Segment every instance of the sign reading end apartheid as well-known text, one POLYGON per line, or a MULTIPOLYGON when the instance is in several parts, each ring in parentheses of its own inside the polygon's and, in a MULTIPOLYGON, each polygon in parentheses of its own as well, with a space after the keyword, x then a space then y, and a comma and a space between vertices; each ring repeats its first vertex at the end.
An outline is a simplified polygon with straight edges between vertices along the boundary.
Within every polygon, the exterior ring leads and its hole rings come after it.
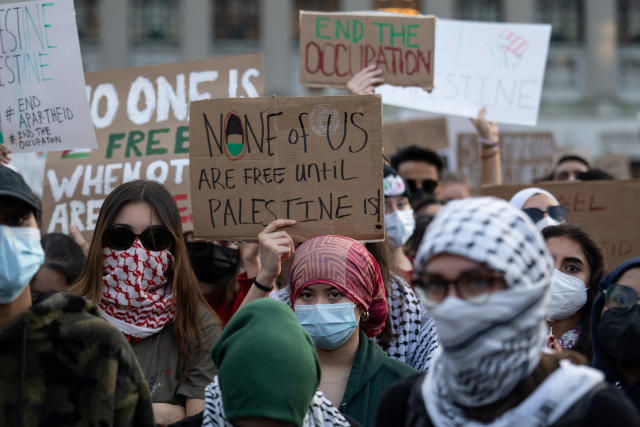
POLYGON ((380 12, 343 13, 339 12, 314 12, 300 11, 299 16, 300 40, 300 82, 308 86, 331 86, 344 87, 349 80, 362 69, 373 64, 382 70, 385 83, 403 86, 417 86, 429 90, 433 89, 434 69, 434 39, 436 18, 432 16, 407 16, 399 14, 380 12))
POLYGON ((94 150, 78 150, 59 153, 50 153, 47 157, 43 189, 43 217, 50 222, 43 224, 43 232, 67 232, 71 224, 88 235, 94 230, 100 208, 105 197, 120 184, 137 179, 151 180, 163 184, 173 196, 181 216, 184 231, 192 230, 191 206, 189 192, 189 157, 190 139, 188 123, 190 102, 204 99, 238 97, 259 97, 263 89, 262 57, 258 54, 91 73, 87 74, 87 92, 90 102, 91 119, 98 135, 98 148, 94 150))
POLYGON ((190 175, 194 232, 197 237, 230 240, 254 241, 265 226, 275 219, 294 219, 298 222, 287 230, 294 240, 301 241, 316 235, 335 234, 368 241, 384 239, 381 140, 381 101, 378 95, 288 98, 226 99, 196 102, 191 105, 190 130, 191 134, 190 175))
POLYGON ((49 0, 2 4, 0 11, 0 143, 8 147, 12 152, 55 151, 76 148, 91 148, 96 146, 96 136, 90 119, 74 9, 72 0, 49 0))
MULTIPOLYGON (((628 181, 610 181, 566 182, 551 182, 539 183, 534 186, 550 191, 560 202, 568 208, 568 221, 577 223, 593 236, 603 249, 607 263, 610 269, 627 259, 640 254, 640 220, 637 214, 638 208, 637 204, 640 199, 640 180, 628 181)), ((531 186, 526 185, 484 186, 481 193, 509 200, 517 191, 531 186)))
POLYGON ((419 87, 398 87, 385 78, 385 84, 376 89, 376 93, 382 94, 384 103, 428 112, 474 118, 484 105, 487 109, 486 117, 488 121, 534 126, 537 121, 551 31, 551 24, 527 24, 499 23, 438 19, 436 27, 436 33, 434 90, 429 93, 419 87))

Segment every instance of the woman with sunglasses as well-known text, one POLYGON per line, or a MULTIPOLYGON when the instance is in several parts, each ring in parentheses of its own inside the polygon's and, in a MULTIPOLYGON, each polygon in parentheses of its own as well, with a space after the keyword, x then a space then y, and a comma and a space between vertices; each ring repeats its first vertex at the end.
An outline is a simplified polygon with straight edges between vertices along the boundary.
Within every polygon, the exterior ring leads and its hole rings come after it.
POLYGON ((567 353, 547 353, 543 351, 547 333, 545 320, 553 262, 541 235, 525 214, 502 200, 485 197, 450 202, 438 214, 429 228, 416 257, 416 286, 436 325, 441 344, 426 374, 399 381, 387 391, 380 406, 376 425, 454 426, 638 425, 640 421, 633 407, 620 392, 605 384, 603 374, 595 369, 570 363, 567 353))
POLYGON ((551 299, 547 319, 550 329, 550 338, 549 346, 557 350, 573 350, 580 353, 590 360, 592 356, 590 318, 591 306, 597 291, 598 285, 604 274, 604 260, 601 250, 590 235, 577 225, 571 224, 563 224, 546 227, 542 232, 548 248, 554 260, 555 267, 551 278, 551 299))
POLYGON ((183 239, 179 212, 171 195, 162 185, 149 181, 137 180, 120 185, 107 196, 101 208, 85 266, 72 291, 94 302, 103 318, 123 332, 131 344, 149 384, 156 424, 167 424, 202 411, 203 407, 204 390, 215 374, 215 367, 208 353, 220 333, 219 323, 200 292, 197 280, 191 267, 183 239))
POLYGON ((566 221, 567 207, 560 204, 556 197, 549 192, 543 189, 535 187, 531 187, 522 190, 518 192, 510 199, 509 203, 519 209, 522 209, 531 219, 535 224, 537 228, 541 231, 548 226, 561 224, 566 221))
POLYGON ((594 357, 592 365, 605 373, 607 381, 614 384, 626 394, 636 406, 636 410, 640 413, 640 263, 640 256, 625 261, 609 273, 601 282, 591 312, 592 337, 593 341, 594 357))

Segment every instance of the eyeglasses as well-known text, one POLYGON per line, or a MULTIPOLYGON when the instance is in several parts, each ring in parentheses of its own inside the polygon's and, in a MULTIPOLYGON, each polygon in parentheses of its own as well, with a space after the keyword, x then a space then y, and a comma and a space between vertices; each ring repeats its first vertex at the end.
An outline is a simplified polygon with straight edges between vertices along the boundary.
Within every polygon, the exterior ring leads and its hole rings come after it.
MULTIPOLYGON (((438 185, 438 182, 432 179, 426 179, 422 180, 422 184, 421 189, 422 192, 433 193, 438 185)), ((410 194, 414 193, 421 190, 417 188, 417 181, 413 179, 406 179, 410 194)))
POLYGON ((567 212, 567 207, 563 205, 558 205, 556 206, 550 206, 544 211, 538 208, 527 208, 522 210, 532 219, 534 223, 540 221, 543 217, 546 212, 550 217, 559 222, 565 221, 567 212))
POLYGON ((458 296, 474 304, 485 304, 491 294, 494 290, 507 288, 502 274, 496 272, 476 271, 468 271, 461 274, 457 279, 453 280, 446 279, 440 275, 436 274, 425 274, 414 280, 412 285, 423 293, 429 305, 434 306, 442 302, 446 297, 449 292, 449 287, 453 285, 458 296))
POLYGON ((616 284, 611 284, 605 292, 605 303, 608 308, 615 309, 620 309, 626 311, 631 310, 637 303, 640 298, 635 290, 628 286, 616 284))
POLYGON ((113 249, 120 250, 125 250, 130 248, 133 244, 137 236, 145 248, 152 251, 158 251, 170 248, 174 243, 174 239, 172 234, 166 227, 157 225, 147 227, 143 232, 138 235, 134 233, 129 226, 121 225, 116 225, 106 228, 103 234, 103 240, 105 245, 113 249))

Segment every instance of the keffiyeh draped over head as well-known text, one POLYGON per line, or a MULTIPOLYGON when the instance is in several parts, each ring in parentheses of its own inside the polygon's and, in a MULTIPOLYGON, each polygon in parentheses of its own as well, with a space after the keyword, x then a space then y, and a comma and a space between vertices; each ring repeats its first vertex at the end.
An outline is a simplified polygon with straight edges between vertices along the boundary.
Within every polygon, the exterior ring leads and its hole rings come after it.
MULTIPOLYGON (((306 333, 291 309, 281 302, 270 299, 260 299, 249 304, 238 311, 228 323, 212 351, 212 357, 219 370, 218 379, 224 411, 229 420, 240 418, 256 417, 267 418, 301 425, 319 384, 320 376, 320 368, 315 351, 315 346, 310 336, 306 333)), ((205 401, 205 416, 217 407, 217 403, 205 401)))
POLYGON ((384 285, 378 264, 363 244, 353 239, 342 236, 319 236, 308 240, 297 249, 291 263, 290 288, 290 296, 292 307, 303 290, 308 286, 321 283, 332 285, 342 292, 358 306, 368 312, 369 316, 362 328, 369 338, 379 334, 384 327, 388 311, 384 285))
POLYGON ((542 237, 528 217, 520 210, 499 199, 484 197, 450 202, 438 214, 428 230, 418 251, 415 262, 416 271, 421 271, 428 260, 437 255, 446 253, 468 258, 503 274, 508 289, 492 293, 485 305, 476 305, 458 298, 449 297, 430 311, 437 328, 441 343, 441 351, 437 354, 427 375, 423 391, 429 414, 434 418, 452 421, 440 423, 444 425, 458 425, 464 417, 460 406, 477 407, 492 403, 506 396, 538 364, 546 333, 545 319, 553 262, 542 237))

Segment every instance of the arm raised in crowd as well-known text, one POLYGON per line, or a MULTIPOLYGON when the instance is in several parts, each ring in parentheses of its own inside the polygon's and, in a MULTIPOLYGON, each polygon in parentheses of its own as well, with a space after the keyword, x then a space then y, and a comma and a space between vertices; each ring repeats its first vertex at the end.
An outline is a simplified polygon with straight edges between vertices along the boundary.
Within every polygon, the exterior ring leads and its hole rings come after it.
POLYGON ((350 94, 354 95, 373 94, 376 86, 384 82, 382 75, 382 70, 377 68, 375 63, 364 68, 354 75, 349 81, 346 86, 350 94))
POLYGON ((481 148, 482 175, 481 182, 482 185, 502 185, 501 160, 501 155, 499 141, 499 130, 497 124, 486 120, 486 106, 479 111, 477 118, 471 120, 479 136, 481 148))
POLYGON ((271 222, 258 236, 258 241, 259 251, 261 258, 261 265, 251 288, 244 299, 241 307, 256 299, 263 298, 272 287, 281 270, 281 264, 292 256, 294 252, 294 244, 293 240, 290 236, 283 228, 294 225, 296 221, 288 219, 279 219, 271 222))

